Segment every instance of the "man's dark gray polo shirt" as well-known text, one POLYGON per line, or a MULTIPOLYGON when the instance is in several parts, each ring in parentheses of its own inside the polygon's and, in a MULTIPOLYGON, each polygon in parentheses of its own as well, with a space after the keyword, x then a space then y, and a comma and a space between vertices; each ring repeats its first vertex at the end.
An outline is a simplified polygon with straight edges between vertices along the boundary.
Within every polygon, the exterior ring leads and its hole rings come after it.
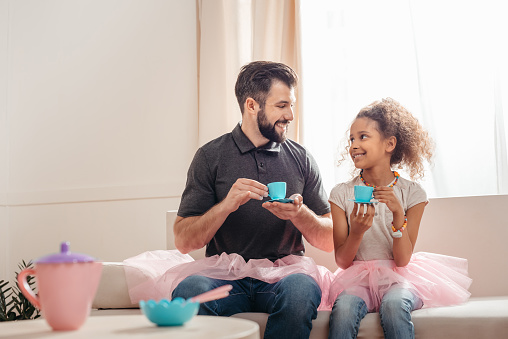
MULTIPOLYGON (((297 193, 303 195, 303 202, 319 216, 331 212, 328 200, 316 162, 304 147, 290 140, 280 144, 271 142, 257 149, 244 134, 239 123, 232 132, 224 135, 202 146, 196 153, 188 172, 186 187, 183 193, 178 213, 180 217, 200 216, 226 197, 230 189, 238 178, 249 178, 265 184, 278 181, 287 181, 287 197, 297 193)), ((303 255, 304 251, 301 232, 289 221, 281 220, 260 205, 269 198, 262 201, 252 199, 230 214, 206 248, 206 256, 224 253, 237 253, 243 256, 245 260, 267 258, 273 261, 290 254, 303 255)))

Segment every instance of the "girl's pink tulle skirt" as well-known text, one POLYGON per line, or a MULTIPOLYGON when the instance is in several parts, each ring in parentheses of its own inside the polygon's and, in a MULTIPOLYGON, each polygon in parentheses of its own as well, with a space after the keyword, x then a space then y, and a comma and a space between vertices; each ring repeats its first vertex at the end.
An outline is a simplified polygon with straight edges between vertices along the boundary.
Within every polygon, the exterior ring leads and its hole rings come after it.
POLYGON ((420 297, 426 307, 446 306, 460 304, 468 300, 470 293, 468 289, 473 281, 468 277, 467 260, 460 258, 423 252, 414 253, 408 265, 404 267, 396 267, 394 260, 355 261, 348 269, 337 272, 335 279, 331 282, 329 295, 331 304, 344 289, 349 294, 357 295, 365 301, 370 312, 378 311, 383 296, 392 286, 397 285, 411 290, 420 297))
POLYGON ((249 277, 270 283, 274 283, 291 274, 298 273, 306 274, 314 279, 322 289, 322 300, 318 310, 331 310, 336 297, 346 288, 365 300, 370 310, 377 310, 382 296, 392 285, 397 284, 414 290, 428 307, 458 304, 466 301, 470 294, 467 290, 472 281, 467 275, 467 260, 458 258, 427 253, 415 253, 407 267, 397 268, 391 260, 380 260, 361 262, 356 262, 346 270, 339 269, 333 273, 323 266, 317 265, 311 257, 290 255, 273 262, 267 259, 252 259, 247 262, 238 254, 223 254, 196 260, 175 250, 146 252, 124 261, 126 277, 131 301, 136 304, 141 300, 170 298, 173 291, 182 280, 191 275, 199 275, 221 280, 235 280, 249 277))

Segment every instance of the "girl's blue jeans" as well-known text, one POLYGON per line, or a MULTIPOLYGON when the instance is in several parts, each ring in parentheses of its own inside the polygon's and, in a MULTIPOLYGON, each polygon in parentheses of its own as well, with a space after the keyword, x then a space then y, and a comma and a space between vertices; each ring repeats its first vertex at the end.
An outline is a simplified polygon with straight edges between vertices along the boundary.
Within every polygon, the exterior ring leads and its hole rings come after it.
POLYGON ((173 291, 172 298, 181 297, 186 299, 220 286, 227 284, 233 285, 230 295, 225 298, 204 303, 200 305, 199 314, 204 315, 230 316, 237 313, 246 312, 263 312, 269 314, 264 335, 264 338, 309 338, 312 327, 312 320, 317 317, 317 309, 321 300, 321 291, 317 283, 309 276, 302 274, 292 274, 275 283, 271 284, 252 278, 245 278, 233 281, 225 280, 219 280, 196 275, 185 278, 173 291))
MULTIPOLYGON (((398 286, 393 286, 383 297, 381 303, 379 312, 382 326, 385 338, 403 338, 405 339, 414 338, 414 327, 411 318, 411 312, 422 307, 423 303, 420 298, 410 291, 398 286)), ((330 324, 329 339, 357 338, 361 321, 368 312, 366 304, 363 299, 357 296, 349 294, 344 290, 337 298, 334 304, 330 317, 330 324)))

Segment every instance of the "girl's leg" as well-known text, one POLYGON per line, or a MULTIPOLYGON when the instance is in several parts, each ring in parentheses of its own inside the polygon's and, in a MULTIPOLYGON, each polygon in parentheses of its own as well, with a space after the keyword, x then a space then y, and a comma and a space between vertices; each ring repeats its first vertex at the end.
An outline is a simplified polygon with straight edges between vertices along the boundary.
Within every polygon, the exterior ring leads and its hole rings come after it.
POLYGON ((389 339, 396 338, 414 338, 414 327, 411 318, 411 312, 422 307, 423 303, 420 298, 409 290, 398 286, 393 286, 383 297, 380 307, 380 311, 381 325, 383 329, 385 338, 389 339))
POLYGON ((361 321, 367 313, 367 307, 365 301, 358 296, 347 294, 347 291, 343 291, 337 298, 334 304, 330 317, 330 322, 329 339, 341 339, 350 338, 352 339, 357 337, 361 321))

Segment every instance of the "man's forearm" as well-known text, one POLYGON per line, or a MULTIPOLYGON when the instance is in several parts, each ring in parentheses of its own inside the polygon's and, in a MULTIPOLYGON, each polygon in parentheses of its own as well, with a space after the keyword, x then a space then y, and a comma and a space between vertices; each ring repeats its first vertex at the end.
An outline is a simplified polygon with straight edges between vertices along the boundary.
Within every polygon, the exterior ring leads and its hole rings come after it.
POLYGON ((315 247, 327 252, 332 252, 334 248, 333 241, 333 224, 330 213, 326 214, 322 216, 318 216, 305 205, 303 205, 297 216, 290 221, 297 227, 308 242, 315 247))
POLYGON ((229 213, 224 207, 222 203, 219 203, 214 206, 203 215, 183 218, 181 217, 177 217, 173 229, 175 237, 175 245, 178 250, 184 254, 201 248, 208 244, 218 230, 226 219, 229 213))

